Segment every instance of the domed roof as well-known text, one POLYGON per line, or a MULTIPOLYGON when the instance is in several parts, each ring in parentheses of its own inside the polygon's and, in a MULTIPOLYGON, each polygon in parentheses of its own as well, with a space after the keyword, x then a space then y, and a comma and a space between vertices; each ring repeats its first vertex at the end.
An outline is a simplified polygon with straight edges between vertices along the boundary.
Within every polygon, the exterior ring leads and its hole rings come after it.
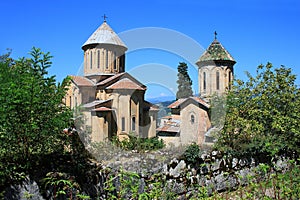
POLYGON ((99 28, 94 32, 82 46, 82 48, 83 48, 88 45, 95 44, 110 44, 125 47, 127 50, 127 47, 126 46, 118 36, 106 22, 105 20, 99 28))
POLYGON ((197 62, 197 63, 209 61, 230 61, 235 63, 236 62, 232 56, 230 54, 222 45, 217 39, 215 39, 204 53, 202 54, 197 62))

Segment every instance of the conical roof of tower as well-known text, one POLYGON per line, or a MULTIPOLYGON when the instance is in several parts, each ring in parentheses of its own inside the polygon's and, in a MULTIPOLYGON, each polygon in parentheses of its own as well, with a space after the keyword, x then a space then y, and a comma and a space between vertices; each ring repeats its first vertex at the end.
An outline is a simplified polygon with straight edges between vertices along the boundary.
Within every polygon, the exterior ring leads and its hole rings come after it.
POLYGON ((197 63, 209 61, 230 61, 235 63, 236 62, 232 56, 230 54, 216 38, 210 45, 206 51, 202 54, 197 62, 197 63))
POLYGON ((82 46, 82 48, 83 48, 88 45, 95 44, 110 44, 124 47, 127 49, 126 45, 123 42, 113 30, 107 23, 108 22, 104 21, 101 26, 97 28, 97 29, 88 39, 82 46))

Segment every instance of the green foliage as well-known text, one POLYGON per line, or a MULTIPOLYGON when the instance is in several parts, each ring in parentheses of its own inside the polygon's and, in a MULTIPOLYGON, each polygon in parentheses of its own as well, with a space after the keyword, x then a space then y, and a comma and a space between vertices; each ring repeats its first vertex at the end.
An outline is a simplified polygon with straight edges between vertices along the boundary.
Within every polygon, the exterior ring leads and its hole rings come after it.
POLYGON ((226 96, 215 95, 214 94, 210 100, 210 108, 209 112, 212 126, 217 128, 221 128, 224 126, 226 114, 226 96))
POLYGON ((177 82, 178 86, 178 90, 176 94, 176 99, 185 98, 189 97, 193 95, 192 87, 192 81, 188 73, 188 67, 186 63, 182 62, 180 62, 177 69, 178 69, 178 73, 177 75, 178 79, 177 82))
POLYGON ((185 161, 190 164, 194 164, 199 163, 200 159, 201 159, 200 155, 201 151, 200 147, 196 143, 192 143, 192 144, 188 146, 183 155, 185 161))
POLYGON ((159 137, 147 138, 143 138, 137 137, 133 135, 128 135, 128 138, 123 139, 121 140, 117 137, 113 137, 112 139, 112 143, 121 148, 124 150, 135 150, 139 152, 145 151, 148 150, 155 150, 162 149, 165 145, 162 139, 157 138, 159 137))
POLYGON ((289 170, 285 172, 274 172, 270 171, 271 166, 265 164, 261 164, 258 168, 256 173, 253 177, 249 179, 249 184, 240 188, 233 192, 217 193, 208 199, 238 199, 236 200, 243 199, 273 199, 277 200, 282 199, 299 199, 300 189, 300 170, 299 166, 296 161, 291 161, 291 165, 289 170))
POLYGON ((67 127, 72 113, 61 103, 66 91, 68 80, 64 80, 62 84, 56 84, 55 76, 49 76, 47 70, 51 65, 51 58, 50 54, 41 52, 40 49, 34 48, 30 51, 31 58, 21 58, 17 60, 8 59, 4 62, 0 62, 0 187, 8 182, 22 180, 24 172, 30 171, 31 167, 37 164, 39 158, 50 153, 57 152, 63 152, 64 146, 69 139, 62 133, 63 128, 67 127))
POLYGON ((75 180, 74 177, 72 177, 64 173, 56 172, 48 172, 46 176, 42 181, 45 188, 50 191, 53 195, 54 199, 59 198, 80 199, 90 199, 90 197, 86 195, 80 194, 81 189, 79 185, 75 180))
POLYGON ((266 66, 262 65, 258 66, 255 78, 248 73, 248 80, 244 82, 240 80, 236 80, 232 91, 230 91, 227 97, 227 113, 224 128, 217 142, 217 148, 228 152, 236 156, 242 156, 249 155, 269 162, 272 157, 277 154, 299 155, 300 151, 300 116, 297 111, 300 109, 300 89, 295 85, 296 76, 292 74, 291 69, 283 66, 274 69, 270 62, 266 66))
POLYGON ((0 55, 0 63, 2 63, 11 62, 12 60, 10 57, 12 49, 11 51, 11 49, 7 49, 7 53, 3 54, 4 55, 0 55))

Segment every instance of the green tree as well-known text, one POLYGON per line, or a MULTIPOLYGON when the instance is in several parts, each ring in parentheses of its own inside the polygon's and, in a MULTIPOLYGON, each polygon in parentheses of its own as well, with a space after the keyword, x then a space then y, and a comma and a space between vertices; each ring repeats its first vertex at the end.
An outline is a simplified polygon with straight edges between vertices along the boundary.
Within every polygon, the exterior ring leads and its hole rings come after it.
POLYGON ((7 51, 8 52, 2 55, 0 55, 0 63, 4 63, 9 61, 6 59, 10 59, 11 52, 12 50, 8 48, 7 51))
POLYGON ((257 158, 263 158, 267 159, 279 154, 294 155, 299 155, 300 151, 300 116, 298 111, 300 110, 300 91, 295 83, 296 77, 289 68, 282 66, 274 69, 271 63, 267 63, 267 65, 261 65, 257 67, 256 76, 252 76, 247 72, 248 80, 245 82, 236 79, 233 90, 229 92, 227 99, 227 111, 225 123, 223 130, 220 135, 217 144, 217 148, 222 149, 238 156, 250 155, 257 158))
POLYGON ((176 94, 176 99, 185 98, 189 97, 193 95, 192 87, 192 81, 188 73, 188 67, 186 63, 182 62, 180 62, 177 69, 178 69, 178 73, 177 75, 178 79, 177 82, 178 86, 178 90, 176 94))
POLYGON ((0 181, 0 186, 5 183, 17 179, 20 174, 29 170, 38 160, 38 158, 55 152, 62 152, 65 145, 69 138, 62 133, 62 130, 68 126, 71 116, 71 112, 62 104, 62 100, 65 95, 68 79, 64 80, 62 84, 56 84, 55 76, 49 76, 47 70, 51 65, 51 57, 49 53, 43 53, 37 48, 33 48, 30 54, 32 58, 23 58, 13 61, 10 59, 0 62, 0 181))

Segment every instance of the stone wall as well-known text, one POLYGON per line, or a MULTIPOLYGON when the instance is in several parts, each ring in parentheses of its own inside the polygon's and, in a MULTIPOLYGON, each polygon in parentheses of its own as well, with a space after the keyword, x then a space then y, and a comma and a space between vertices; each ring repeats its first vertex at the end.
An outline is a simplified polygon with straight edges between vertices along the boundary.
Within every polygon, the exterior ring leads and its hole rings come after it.
MULTIPOLYGON (((182 159, 180 159, 180 151, 176 152, 168 150, 154 152, 142 153, 119 151, 113 151, 110 157, 105 157, 108 161, 100 163, 94 161, 90 161, 91 170, 86 173, 86 180, 81 186, 84 194, 88 195, 94 199, 108 199, 107 194, 104 188, 108 180, 113 180, 113 183, 117 189, 120 188, 120 182, 118 174, 127 171, 133 172, 138 175, 139 191, 141 194, 145 189, 149 180, 153 182, 162 181, 166 183, 164 187, 174 193, 185 198, 190 194, 196 192, 202 186, 206 188, 209 194, 216 192, 220 192, 233 189, 248 184, 249 177, 255 175, 259 169, 258 164, 254 159, 250 158, 237 159, 223 155, 217 151, 202 154, 196 163, 192 164, 188 164, 182 159)), ((7 188, 5 199, 27 199, 28 194, 32 195, 30 199, 44 199, 39 192, 40 190, 38 182, 27 177, 25 181, 20 185, 13 185, 7 188)), ((279 159, 275 164, 278 170, 282 171, 288 169, 288 162, 284 159, 279 159)), ((53 199, 50 194, 46 199, 53 199)))

